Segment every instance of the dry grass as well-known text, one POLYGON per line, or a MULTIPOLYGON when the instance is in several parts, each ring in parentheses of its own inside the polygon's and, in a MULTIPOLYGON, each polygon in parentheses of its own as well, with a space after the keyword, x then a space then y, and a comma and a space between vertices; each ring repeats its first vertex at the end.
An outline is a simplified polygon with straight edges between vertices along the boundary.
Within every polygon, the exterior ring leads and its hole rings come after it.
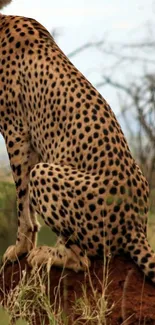
MULTIPOLYGON (((49 325, 65 324, 59 321, 62 319, 62 312, 60 308, 56 309, 56 304, 57 302, 55 298, 55 303, 51 306, 49 293, 50 283, 47 273, 40 271, 42 270, 37 270, 37 272, 27 276, 27 272, 24 270, 22 273, 21 279, 18 284, 13 290, 12 288, 6 298, 4 293, 4 308, 7 312, 9 316, 9 324, 14 323, 16 319, 25 319, 27 325, 32 325, 32 322, 35 321, 36 316, 41 325, 44 325, 46 318, 49 320, 49 325)), ((57 298, 57 291, 56 296, 57 298)))
POLYGON ((89 286, 90 284, 92 294, 88 296, 87 289, 83 284, 82 288, 83 294, 79 299, 76 299, 75 307, 74 308, 76 313, 80 315, 77 319, 74 325, 87 324, 107 325, 107 321, 106 320, 108 315, 112 312, 113 306, 113 305, 109 307, 107 296, 106 292, 107 292, 108 285, 109 269, 109 263, 110 259, 108 260, 108 264, 107 266, 103 265, 103 282, 101 282, 97 276, 96 276, 98 283, 98 284, 97 288, 94 287, 91 276, 89 270, 87 270, 87 275, 89 279, 89 286), (99 293, 99 289, 100 287, 100 291, 99 293))
MULTIPOLYGON (((25 270, 21 272, 21 279, 16 287, 11 289, 6 297, 4 293, 4 308, 7 313, 4 325, 16 324, 16 320, 20 321, 20 325, 32 325, 37 315, 38 323, 44 325, 48 318, 49 325, 68 325, 68 317, 63 313, 61 305, 60 288, 61 281, 64 279, 63 272, 58 285, 55 289, 55 300, 52 305, 50 301, 50 281, 49 274, 43 270, 40 269, 28 276, 25 270)), ((82 298, 76 299, 75 306, 73 306, 73 312, 78 316, 72 323, 73 325, 88 324, 106 325, 106 317, 111 311, 113 309, 108 307, 108 302, 106 297, 106 293, 108 277, 108 272, 103 274, 104 280, 102 284, 99 280, 101 288, 100 293, 94 288, 89 270, 88 269, 87 275, 89 279, 89 286, 91 287, 92 295, 88 297, 87 290, 85 286, 82 287, 83 291, 82 298)), ((4 323, 0 322, 1 325, 4 323)))

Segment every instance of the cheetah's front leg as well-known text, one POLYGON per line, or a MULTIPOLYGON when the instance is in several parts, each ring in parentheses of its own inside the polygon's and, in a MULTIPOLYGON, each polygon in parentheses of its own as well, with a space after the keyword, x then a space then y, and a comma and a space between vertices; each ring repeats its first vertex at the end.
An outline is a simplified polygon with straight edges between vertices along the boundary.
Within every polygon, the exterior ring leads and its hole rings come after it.
POLYGON ((33 248, 35 247, 36 243, 38 227, 34 211, 31 207, 29 203, 28 187, 29 179, 29 175, 31 170, 38 161, 38 157, 31 146, 29 142, 25 140, 25 137, 14 135, 14 140, 8 141, 7 148, 10 160, 10 164, 12 169, 14 180, 16 185, 17 199, 18 223, 18 227, 16 245, 9 246, 5 253, 3 257, 3 261, 9 260, 13 261, 17 259, 17 257, 29 252, 33 248))

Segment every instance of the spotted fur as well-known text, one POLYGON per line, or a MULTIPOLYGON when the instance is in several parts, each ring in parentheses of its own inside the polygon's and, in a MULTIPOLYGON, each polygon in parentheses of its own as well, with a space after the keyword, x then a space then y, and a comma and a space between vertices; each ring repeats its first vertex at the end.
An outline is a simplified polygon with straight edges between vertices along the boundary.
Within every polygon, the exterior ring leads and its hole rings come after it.
POLYGON ((90 265, 89 257, 127 252, 143 271, 148 276, 155 282, 155 257, 147 241, 146 230, 149 191, 147 182, 132 156, 123 133, 109 105, 91 84, 74 66, 59 48, 47 30, 36 21, 28 18, 13 16, 0 16, 0 130, 5 140, 17 192, 18 206, 18 232, 16 245, 8 248, 3 258, 13 260, 23 253, 29 253, 28 261, 31 265, 45 263, 55 264, 72 268, 78 270, 90 265), (36 248, 36 239, 38 227, 35 212, 39 213, 50 228, 58 235, 59 243, 53 248, 46 247, 36 248))

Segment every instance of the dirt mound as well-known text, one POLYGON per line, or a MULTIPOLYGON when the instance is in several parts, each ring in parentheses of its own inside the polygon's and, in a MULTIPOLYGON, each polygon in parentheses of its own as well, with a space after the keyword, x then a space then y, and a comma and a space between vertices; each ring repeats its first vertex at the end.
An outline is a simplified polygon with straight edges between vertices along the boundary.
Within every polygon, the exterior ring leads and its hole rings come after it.
MULTIPOLYGON (((141 272, 133 262, 126 257, 114 257, 109 263, 108 270, 108 274, 105 293, 108 304, 107 308, 111 308, 111 312, 107 316, 107 320, 106 324, 111 325, 117 325, 121 324, 126 325, 151 325, 155 324, 155 287, 147 278, 146 280, 141 272)), ((76 274, 75 272, 69 270, 65 270, 62 275, 62 270, 53 266, 50 273, 50 292, 51 304, 54 304, 56 293, 56 288, 59 288, 59 296, 64 313, 68 316, 68 324, 74 324, 75 320, 77 320, 76 324, 103 324, 98 320, 84 321, 84 315, 82 319, 83 310, 75 307, 84 293, 84 288, 86 288, 86 295, 95 311, 93 295, 99 296, 103 295, 104 290, 103 285, 103 276, 104 278, 103 263, 100 261, 93 261, 90 271, 90 274, 80 272, 76 274)), ((26 259, 24 257, 20 262, 13 265, 7 265, 0 277, 0 296, 1 304, 7 298, 10 291, 17 286, 22 275, 22 270, 26 269, 27 276, 30 277, 30 270, 26 263, 26 259)), ((39 325, 40 324, 37 313, 32 321, 32 324, 39 325)), ((45 324, 49 324, 48 318, 45 314, 45 324)))

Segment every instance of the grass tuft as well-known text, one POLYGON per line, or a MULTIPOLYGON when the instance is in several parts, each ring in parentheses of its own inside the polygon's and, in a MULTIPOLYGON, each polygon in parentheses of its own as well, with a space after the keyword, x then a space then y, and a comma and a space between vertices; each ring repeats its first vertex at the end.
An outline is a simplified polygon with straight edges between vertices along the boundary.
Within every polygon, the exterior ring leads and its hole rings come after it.
POLYGON ((114 306, 114 305, 109 306, 107 294, 108 285, 109 271, 109 263, 110 259, 108 259, 108 264, 107 266, 103 265, 103 279, 102 283, 95 274, 98 283, 97 288, 94 286, 90 273, 89 269, 87 270, 88 282, 89 285, 91 289, 91 296, 87 291, 87 287, 83 285, 82 286, 82 292, 83 292, 82 296, 78 299, 76 299, 74 310, 79 316, 74 324, 74 325, 87 324, 87 323, 91 325, 97 324, 98 325, 107 325, 107 318, 111 313, 114 306))
MULTIPOLYGON (((8 313, 9 317, 9 324, 15 324, 16 320, 18 320, 17 324, 23 324, 31 325, 36 323, 36 317, 39 324, 44 325, 48 321, 49 325, 63 325, 68 323, 64 323, 64 316, 61 307, 58 303, 57 297, 58 297, 57 289, 55 293, 55 302, 51 306, 50 299, 50 280, 48 274, 38 269, 36 273, 32 273, 28 276, 26 270, 22 271, 22 275, 21 279, 16 287, 10 290, 6 297, 4 293, 4 310, 8 313), (22 319, 26 320, 26 324, 21 322, 22 319)), ((7 325, 7 323, 4 324, 7 325)))
MULTIPOLYGON (((103 281, 101 282, 94 273, 92 280, 89 268, 85 273, 86 285, 82 284, 82 294, 80 298, 75 297, 75 301, 71 309, 71 313, 68 317, 64 314, 61 303, 61 295, 60 290, 61 282, 64 278, 63 271, 58 285, 55 289, 55 298, 54 303, 51 303, 50 296, 51 291, 50 287, 50 274, 44 269, 36 269, 36 271, 28 274, 26 270, 21 271, 21 278, 17 286, 14 289, 13 284, 8 294, 5 293, 5 286, 3 289, 3 296, 4 294, 3 305, 6 313, 7 320, 4 322, 4 325, 31 325, 35 324, 40 325, 44 325, 48 323, 50 325, 66 325, 73 324, 71 325, 89 324, 106 325, 107 316, 112 312, 113 305, 109 307, 107 295, 108 279, 109 275, 108 271, 108 267, 103 266, 103 281), (94 278, 97 283, 97 285, 94 285, 94 278), (88 286, 89 288, 89 295, 88 292, 88 286)), ((65 287, 64 289, 64 295, 65 293, 65 287)), ((67 291, 66 293, 66 299, 67 297, 67 291)))

